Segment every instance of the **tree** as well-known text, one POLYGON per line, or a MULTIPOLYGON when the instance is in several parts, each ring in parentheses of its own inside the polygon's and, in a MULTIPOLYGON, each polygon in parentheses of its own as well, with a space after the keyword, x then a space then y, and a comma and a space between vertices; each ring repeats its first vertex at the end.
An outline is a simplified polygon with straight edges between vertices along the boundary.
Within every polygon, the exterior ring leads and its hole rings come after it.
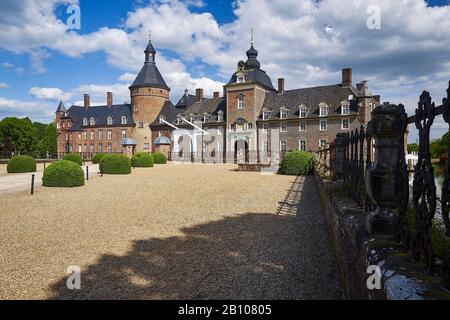
POLYGON ((4 149, 7 150, 14 151, 15 154, 24 154, 33 152, 36 146, 37 139, 35 129, 32 124, 29 118, 20 119, 13 117, 9 117, 3 119, 0 123, 0 134, 4 143, 4 149))
POLYGON ((418 152, 419 150, 419 145, 416 143, 411 143, 413 144, 408 144, 407 148, 408 154, 411 154, 413 152, 418 152))

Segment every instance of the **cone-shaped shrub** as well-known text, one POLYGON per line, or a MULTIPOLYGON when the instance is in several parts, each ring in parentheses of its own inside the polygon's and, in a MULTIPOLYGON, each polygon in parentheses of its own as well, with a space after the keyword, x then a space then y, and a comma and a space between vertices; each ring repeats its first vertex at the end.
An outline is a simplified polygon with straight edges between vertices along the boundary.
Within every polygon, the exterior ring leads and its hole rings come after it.
POLYGON ((156 152, 152 154, 154 161, 155 164, 166 164, 167 162, 167 158, 164 153, 158 152, 156 152))
POLYGON ((47 187, 76 187, 84 185, 84 173, 80 166, 73 161, 65 160, 61 160, 55 162, 51 164, 44 170, 43 178, 43 185, 47 187))
POLYGON ((100 164, 100 171, 106 174, 131 174, 131 162, 129 158, 125 155, 121 154, 107 154, 101 159, 100 164))
POLYGON ((131 163, 133 167, 153 167, 154 163, 154 162, 153 158, 151 154, 142 152, 143 153, 138 153, 134 155, 131 159, 131 163))
POLYGON ((312 154, 308 152, 300 151, 293 151, 291 152, 287 152, 282 161, 280 167, 280 173, 286 175, 308 175, 312 173, 314 165, 314 159, 312 154))
POLYGON ((71 161, 77 163, 80 167, 82 164, 82 159, 81 155, 74 153, 69 153, 64 155, 63 160, 71 161))
POLYGON ((8 161, 7 168, 7 172, 10 173, 18 173, 35 172, 36 170, 36 160, 33 158, 29 156, 25 155, 20 155, 14 157, 8 161))

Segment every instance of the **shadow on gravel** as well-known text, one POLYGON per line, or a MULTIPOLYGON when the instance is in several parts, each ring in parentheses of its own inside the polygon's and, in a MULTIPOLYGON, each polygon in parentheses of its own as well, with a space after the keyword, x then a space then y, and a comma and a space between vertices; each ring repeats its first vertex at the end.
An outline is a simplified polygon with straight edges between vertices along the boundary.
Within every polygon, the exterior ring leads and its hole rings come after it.
POLYGON ((341 295, 338 275, 328 241, 320 207, 314 214, 302 214, 302 204, 314 200, 305 198, 307 194, 318 195, 313 181, 307 177, 304 186, 313 190, 303 192, 299 202, 297 215, 280 216, 273 213, 262 214, 248 213, 224 218, 220 220, 181 229, 183 236, 166 238, 151 238, 134 242, 132 249, 125 256, 104 255, 93 265, 81 271, 81 290, 67 290, 65 276, 51 287, 53 294, 51 299, 340 299, 341 295))

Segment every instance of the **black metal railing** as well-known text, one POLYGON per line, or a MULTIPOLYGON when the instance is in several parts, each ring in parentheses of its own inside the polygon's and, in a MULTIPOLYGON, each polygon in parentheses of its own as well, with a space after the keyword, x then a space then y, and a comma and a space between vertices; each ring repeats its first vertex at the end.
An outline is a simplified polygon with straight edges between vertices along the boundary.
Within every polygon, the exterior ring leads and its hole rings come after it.
MULTIPOLYGON (((402 242, 415 260, 422 262, 429 273, 435 273, 437 265, 441 266, 438 271, 443 275, 445 285, 450 289, 450 176, 449 172, 450 160, 445 164, 444 179, 441 198, 437 198, 434 171, 430 151, 430 132, 436 117, 442 115, 450 130, 450 81, 446 96, 443 100, 442 105, 436 106, 428 92, 424 91, 421 95, 414 115, 408 117, 402 105, 393 105, 386 103, 374 109, 371 121, 351 132, 338 134, 335 145, 330 150, 322 149, 318 151, 317 158, 321 159, 326 151, 336 156, 332 167, 334 171, 330 176, 341 179, 344 188, 353 199, 367 212, 375 212, 375 217, 386 222, 377 232, 392 233, 398 241, 402 242), (412 192, 408 182, 408 170, 406 160, 407 128, 411 123, 416 126, 419 136, 418 161, 414 168, 412 192), (433 238, 438 229, 444 232, 439 237, 446 243, 437 250, 433 238)), ((448 158, 450 159, 450 150, 447 150, 448 158)))

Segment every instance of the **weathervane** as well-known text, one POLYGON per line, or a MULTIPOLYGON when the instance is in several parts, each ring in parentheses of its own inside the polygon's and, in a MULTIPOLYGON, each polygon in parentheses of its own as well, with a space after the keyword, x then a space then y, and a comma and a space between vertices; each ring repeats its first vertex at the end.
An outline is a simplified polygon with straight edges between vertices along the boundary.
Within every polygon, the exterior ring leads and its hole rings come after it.
POLYGON ((152 34, 152 30, 150 28, 149 30, 149 41, 151 41, 152 34))
POLYGON ((252 26, 251 31, 251 43, 253 46, 254 40, 254 29, 252 26))

